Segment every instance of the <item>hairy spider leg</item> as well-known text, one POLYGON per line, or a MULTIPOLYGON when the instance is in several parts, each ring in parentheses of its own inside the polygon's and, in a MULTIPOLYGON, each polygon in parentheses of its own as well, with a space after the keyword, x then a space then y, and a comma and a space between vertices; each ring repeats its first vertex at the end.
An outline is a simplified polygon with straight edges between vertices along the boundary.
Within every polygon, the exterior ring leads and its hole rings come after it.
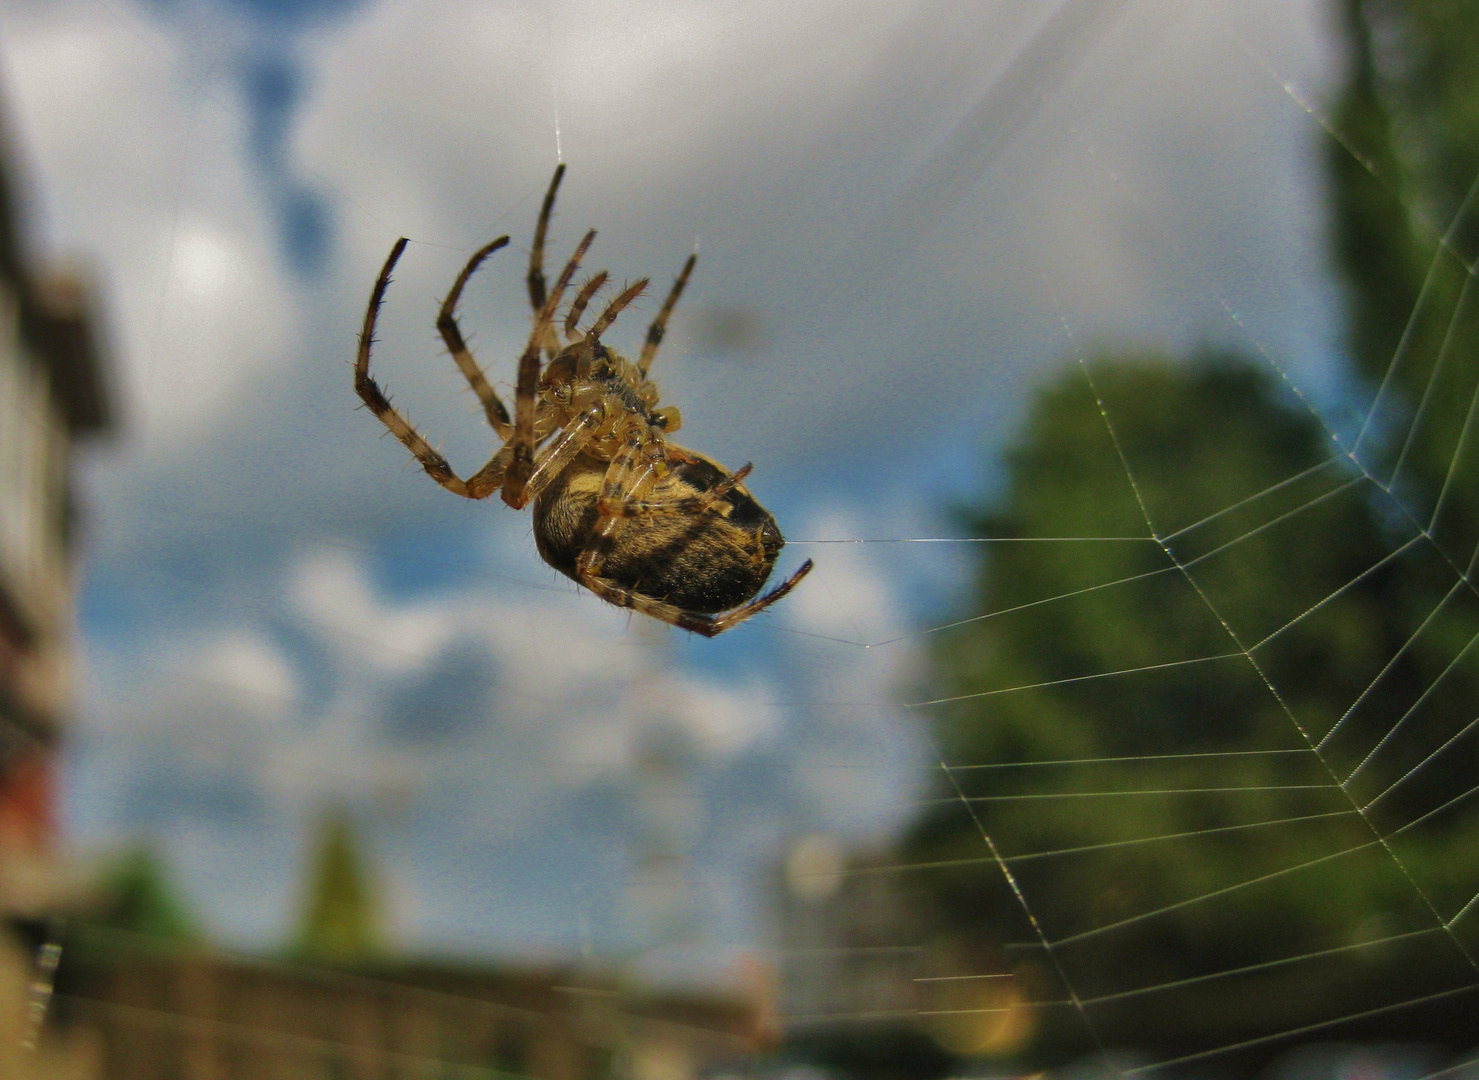
POLYGON ((575 250, 537 316, 526 349, 520 358, 516 385, 514 433, 506 445, 511 456, 503 482, 502 497, 505 503, 515 509, 521 509, 529 501, 528 482, 534 466, 536 410, 542 341, 548 334, 553 323, 553 314, 596 235, 596 230, 590 230, 575 250))
MULTIPOLYGON (((546 281, 543 270, 543 253, 548 229, 557 195, 565 170, 564 162, 558 164, 544 198, 531 247, 527 284, 531 307, 537 318, 546 305, 546 281)), ((541 345, 551 360, 559 353, 559 341, 552 325, 547 330, 541 345)))
POLYGON ((507 440, 513 429, 507 410, 488 381, 466 343, 455 315, 455 310, 467 281, 489 255, 507 245, 509 237, 503 236, 486 245, 475 253, 460 272, 442 305, 436 325, 453 358, 481 403, 488 422, 501 439, 507 440))
POLYGON ((587 332, 586 339, 594 341, 612 325, 620 312, 644 292, 650 281, 642 277, 613 299, 587 332))
POLYGON ((660 456, 660 443, 657 447, 659 455, 648 455, 642 462, 644 448, 651 444, 653 431, 638 418, 633 417, 624 424, 621 446, 613 456, 607 469, 598 503, 598 524, 577 560, 576 571, 583 582, 586 575, 598 575, 615 542, 615 538, 625 522, 623 516, 606 514, 605 505, 623 503, 639 490, 640 486, 655 469, 660 456))
POLYGON ((764 610, 784 597, 810 572, 814 565, 812 559, 807 559, 787 580, 767 594, 730 611, 712 616, 682 611, 675 624, 681 628, 700 633, 707 637, 714 637, 764 610))
POLYGON ((641 593, 590 571, 579 571, 579 582, 603 600, 615 606, 630 608, 640 613, 686 630, 712 638, 759 613, 786 596, 812 570, 813 562, 809 559, 780 586, 765 595, 725 613, 710 615, 689 611, 641 593))
POLYGON ((645 376, 649 369, 664 338, 668 320, 680 297, 695 266, 697 257, 696 253, 689 256, 657 315, 649 327, 638 362, 639 371, 645 376))
POLYGON ((645 501, 628 498, 620 501, 604 492, 598 506, 600 515, 612 517, 633 517, 650 514, 674 516, 696 516, 704 512, 724 497, 744 480, 753 470, 753 463, 748 463, 739 470, 727 477, 703 495, 665 501, 645 501))
MULTIPOLYGON (((626 423, 621 447, 613 457, 607 471, 598 504, 598 513, 602 504, 624 500, 635 492, 663 457, 660 439, 648 425, 634 417, 626 423)), ((614 533, 618 526, 613 521, 602 521, 597 532, 614 533)), ((604 559, 606 552, 602 552, 600 557, 604 559)), ((610 517, 602 512, 601 517, 610 517)))
POLYGON ((628 608, 671 625, 712 638, 766 609, 789 593, 813 567, 810 559, 786 581, 764 596, 720 615, 709 615, 688 611, 633 590, 610 579, 583 572, 579 579, 581 584, 605 601, 615 606, 628 608))
POLYGON ((546 283, 543 271, 543 251, 549 223, 557 195, 565 170, 565 165, 561 162, 557 167, 545 195, 534 235, 527 278, 527 285, 532 310, 537 314, 543 309, 546 301, 546 283))
MULTIPOLYGON (((642 482, 655 469, 656 461, 638 462, 647 443, 642 426, 634 423, 628 429, 623 444, 608 469, 600 502, 601 523, 588 541, 576 564, 577 579, 600 598, 616 606, 629 608, 667 623, 711 638, 764 610, 788 594, 814 566, 810 558, 777 588, 728 612, 712 615, 693 612, 642 593, 599 574, 627 517, 607 514, 605 507, 634 493, 642 482)), ((729 489, 748 471, 748 466, 728 479, 729 489)))
POLYGON ((407 245, 407 240, 401 237, 394 245, 377 279, 367 310, 357 352, 354 382, 356 391, 366 406, 413 455, 428 475, 447 490, 469 499, 483 499, 501 486, 510 456, 506 446, 497 451, 483 467, 465 481, 455 474, 445 459, 391 404, 389 399, 369 374, 369 364, 376 321, 393 269, 407 245))
POLYGON ((590 301, 605 283, 608 277, 608 272, 603 270, 591 277, 580 290, 568 310, 564 325, 564 329, 567 340, 573 343, 577 340, 576 333, 579 320, 590 301))
POLYGON ((595 428, 604 411, 604 400, 597 400, 565 425, 553 440, 540 449, 535 459, 534 467, 527 482, 525 500, 536 498, 551 481, 564 470, 591 441, 595 434, 595 428))

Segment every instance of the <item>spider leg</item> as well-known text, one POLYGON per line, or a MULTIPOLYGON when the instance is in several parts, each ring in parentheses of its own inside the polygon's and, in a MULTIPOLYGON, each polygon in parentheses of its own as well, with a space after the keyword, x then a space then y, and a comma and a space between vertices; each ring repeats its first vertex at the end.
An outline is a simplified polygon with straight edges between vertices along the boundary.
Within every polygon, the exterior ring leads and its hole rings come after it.
POLYGON ((607 280, 608 275, 607 271, 601 271, 588 280, 578 293, 567 312, 564 325, 566 339, 573 343, 577 340, 576 333, 579 320, 590 301, 607 280))
POLYGON ((692 254, 686 261, 656 317, 649 327, 644 345, 638 361, 638 366, 643 376, 647 373, 664 338, 667 322, 681 295, 696 263, 696 254, 692 254))
POLYGON ((466 283, 487 257, 507 244, 510 238, 504 236, 493 241, 475 253, 459 274, 443 303, 437 321, 437 327, 452 356, 481 403, 489 423, 501 439, 507 440, 513 431, 507 410, 486 378, 467 345, 455 316, 455 310, 466 283))
POLYGON ((632 494, 638 491, 646 477, 655 470, 657 463, 654 459, 639 463, 646 438, 643 425, 633 423, 626 426, 620 448, 613 457, 607 470, 598 504, 599 522, 578 559, 576 569, 581 581, 588 575, 596 576, 604 565, 618 533, 625 523, 625 516, 605 513, 607 504, 621 505, 632 494))
MULTIPOLYGON (((627 515, 609 515, 606 507, 621 498, 623 493, 637 490, 645 476, 655 468, 655 462, 639 463, 644 441, 641 429, 634 426, 627 434, 622 447, 608 470, 600 503, 601 521, 576 563, 577 580, 602 599, 616 606, 629 608, 683 629, 713 637, 764 610, 788 594, 813 567, 809 559, 781 585, 764 595, 730 611, 714 615, 692 612, 632 589, 600 574, 618 533, 627 520, 627 515)), ((748 467, 725 480, 726 492, 748 472, 748 467)))
MULTIPOLYGON (((537 319, 544 309, 547 297, 545 276, 543 270, 543 253, 549 224, 565 169, 564 163, 560 163, 555 170, 544 198, 531 248, 527 284, 532 309, 537 319)), ((560 344, 552 323, 546 330, 541 344, 550 359, 556 358, 560 350, 560 344)))
POLYGON ((537 223, 530 255, 527 285, 532 309, 537 316, 546 305, 546 283, 543 271, 543 250, 549 224, 556 198, 565 170, 565 165, 561 162, 556 169, 546 193, 537 223))
POLYGON ((706 511, 741 483, 753 471, 753 465, 749 463, 723 480, 703 495, 665 501, 642 501, 629 498, 619 501, 604 494, 598 504, 600 515, 613 517, 633 517, 648 514, 695 516, 706 511))
POLYGON ((674 623, 681 628, 700 633, 707 637, 713 637, 759 613, 786 596, 813 568, 813 560, 807 559, 789 578, 770 592, 739 607, 718 615, 705 615, 688 612, 680 612, 680 618, 674 623))
POLYGON ((603 402, 599 400, 567 423, 553 440, 541 448, 535 459, 534 467, 526 483, 525 501, 535 499, 553 479, 570 464, 595 435, 594 429, 603 412, 603 402))
POLYGON ((368 307, 359 341, 354 374, 355 390, 368 408, 413 455, 428 475, 447 490, 469 499, 484 499, 501 485, 510 455, 503 447, 476 473, 464 481, 453 472, 446 460, 391 404, 389 399, 368 372, 376 320, 393 270, 408 242, 402 237, 394 246, 376 282, 368 307))
POLYGON ((650 279, 642 278, 627 288, 610 302, 585 336, 594 341, 613 323, 621 311, 645 291, 650 279))
POLYGON ((766 594, 730 611, 715 616, 692 612, 633 590, 614 581, 587 571, 579 571, 579 582, 607 602, 619 607, 626 607, 680 628, 712 638, 768 608, 789 593, 813 567, 812 561, 808 560, 780 586, 766 594))
POLYGON ((552 331, 554 312, 596 234, 592 229, 578 245, 537 315, 527 346, 520 359, 516 385, 514 431, 505 448, 510 451, 510 458, 504 478, 502 496, 506 504, 515 509, 521 509, 530 498, 527 488, 534 466, 536 410, 541 354, 544 341, 552 331))

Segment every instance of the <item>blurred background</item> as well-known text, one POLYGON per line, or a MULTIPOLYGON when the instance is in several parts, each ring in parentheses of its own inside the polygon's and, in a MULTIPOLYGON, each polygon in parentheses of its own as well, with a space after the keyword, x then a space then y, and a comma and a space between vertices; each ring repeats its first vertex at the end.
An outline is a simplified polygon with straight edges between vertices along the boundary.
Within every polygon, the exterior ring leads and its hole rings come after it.
MULTIPOLYGON (((1479 338, 1471 287, 1479 240, 1479 9, 1463 2, 1064 0, 1049 5, 849 2, 668 4, 355 0, 5 0, 0 15, 4 139, 0 303, 0 900, 12 926, 0 982, 0 1067, 15 1076, 942 1077, 1028 1074, 1411 1078, 1475 1072, 1479 1000, 1478 478, 1473 441, 1479 338), (372 281, 396 237, 411 238, 382 313, 374 368, 397 402, 465 475, 497 445, 433 328, 437 306, 471 250, 510 234, 464 295, 461 326, 506 400, 529 323, 522 275, 539 202, 557 160, 569 165, 549 244, 556 264, 589 226, 601 230, 587 265, 664 288, 692 249, 701 256, 655 369, 688 446, 738 467, 788 536, 778 574, 814 558, 815 572, 775 609, 710 642, 610 608, 539 562, 527 514, 449 496, 357 405, 349 365, 372 281)), ((658 303, 649 296, 607 336, 632 350, 658 303)))

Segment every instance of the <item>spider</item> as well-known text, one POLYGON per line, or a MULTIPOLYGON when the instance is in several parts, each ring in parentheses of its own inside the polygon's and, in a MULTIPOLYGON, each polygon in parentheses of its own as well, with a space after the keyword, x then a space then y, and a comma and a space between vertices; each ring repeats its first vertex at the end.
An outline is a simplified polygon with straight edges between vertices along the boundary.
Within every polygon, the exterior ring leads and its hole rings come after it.
POLYGON ((771 606, 794 588, 813 566, 810 559, 775 589, 757 598, 785 541, 772 515, 755 500, 743 484, 753 466, 730 473, 712 459, 667 441, 681 423, 676 407, 657 408, 658 390, 647 374, 663 339, 666 325, 695 265, 696 255, 689 256, 649 329, 636 362, 603 344, 602 335, 649 284, 644 278, 618 293, 582 332, 579 322, 609 275, 599 271, 579 287, 559 323, 555 316, 596 233, 588 231, 550 289, 542 269, 545 238, 565 166, 555 169, 536 224, 526 280, 534 325, 518 366, 513 420, 464 341, 455 313, 464 286, 488 256, 509 243, 503 236, 476 251, 456 279, 439 312, 437 328, 502 445, 480 469, 464 480, 394 407, 368 371, 377 313, 407 239, 397 240, 375 284, 359 341, 354 378, 356 393, 440 486, 467 499, 483 499, 498 491, 507 505, 520 510, 533 500, 535 542, 543 561, 612 604, 712 638, 771 606))

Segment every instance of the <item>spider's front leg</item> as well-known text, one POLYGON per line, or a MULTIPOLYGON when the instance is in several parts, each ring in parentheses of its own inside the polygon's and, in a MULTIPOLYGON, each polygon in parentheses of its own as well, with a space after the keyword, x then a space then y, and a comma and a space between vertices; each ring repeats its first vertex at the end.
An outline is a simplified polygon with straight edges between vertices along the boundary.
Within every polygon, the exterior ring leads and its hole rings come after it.
POLYGON ((369 373, 369 363, 377 317, 394 267, 404 251, 408 241, 402 237, 394 246, 375 284, 365 317, 356 358, 354 377, 355 390, 366 406, 413 455, 427 474, 440 485, 457 495, 471 499, 484 499, 502 485, 507 467, 512 456, 506 446, 495 453, 481 469, 465 480, 455 474, 445 459, 392 405, 388 397, 369 373))

